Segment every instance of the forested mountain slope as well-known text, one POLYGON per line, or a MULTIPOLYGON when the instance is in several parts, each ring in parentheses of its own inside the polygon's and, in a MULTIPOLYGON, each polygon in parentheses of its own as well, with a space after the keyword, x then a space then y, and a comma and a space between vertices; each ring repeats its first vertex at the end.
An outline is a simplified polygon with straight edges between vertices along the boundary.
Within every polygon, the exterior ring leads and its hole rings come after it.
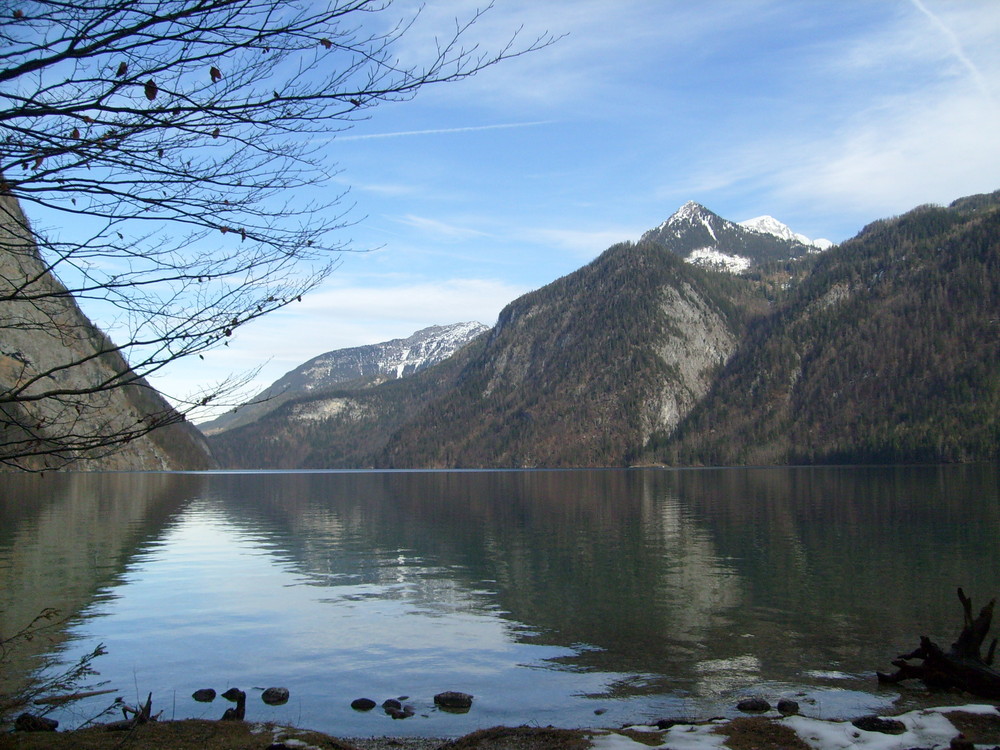
POLYGON ((224 464, 243 467, 424 468, 619 466, 643 462, 678 465, 869 461, 963 461, 996 459, 1000 404, 1000 193, 966 198, 946 207, 921 207, 901 217, 875 222, 853 239, 823 253, 800 241, 751 235, 696 204, 689 204, 640 242, 616 245, 586 266, 508 305, 494 329, 453 357, 410 378, 370 388, 327 391, 289 402, 259 421, 212 439, 224 464))
POLYGON ((654 242, 615 245, 589 265, 513 302, 502 312, 480 355, 466 368, 456 387, 408 423, 391 439, 379 463, 388 466, 491 466, 546 467, 620 464, 637 454, 655 431, 672 427, 706 392, 717 369, 727 360, 742 334, 753 289, 740 277, 696 269, 654 242))
POLYGON ((995 459, 1000 438, 1000 193, 962 199, 947 207, 923 206, 897 218, 874 222, 853 239, 821 256, 810 273, 770 316, 757 320, 706 398, 674 434, 660 433, 645 458, 673 464, 760 464, 814 462, 961 461, 995 459))

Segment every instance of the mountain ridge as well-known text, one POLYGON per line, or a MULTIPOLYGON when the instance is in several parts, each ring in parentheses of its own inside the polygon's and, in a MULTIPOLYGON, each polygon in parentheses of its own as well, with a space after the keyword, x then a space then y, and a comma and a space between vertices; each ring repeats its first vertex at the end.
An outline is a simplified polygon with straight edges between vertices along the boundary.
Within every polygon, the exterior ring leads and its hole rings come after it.
POLYGON ((272 411, 260 425, 247 424, 212 441, 222 459, 242 467, 321 468, 501 468, 869 461, 992 460, 1000 440, 1000 338, 995 311, 1000 305, 1000 192, 961 199, 946 207, 920 207, 901 216, 872 222, 851 240, 819 253, 814 246, 741 227, 691 202, 637 242, 614 245, 589 264, 509 303, 492 330, 448 359, 409 378, 369 388, 349 388, 305 396, 272 411), (746 259, 737 273, 697 261, 696 251, 710 243, 723 255, 746 259))
POLYGON ((359 386, 372 386, 387 380, 407 377, 450 356, 489 329, 481 323, 470 321, 455 324, 430 326, 419 330, 409 336, 372 344, 329 351, 314 357, 289 371, 254 397, 251 401, 235 410, 198 426, 209 436, 257 420, 286 401, 314 392, 354 383, 359 386))

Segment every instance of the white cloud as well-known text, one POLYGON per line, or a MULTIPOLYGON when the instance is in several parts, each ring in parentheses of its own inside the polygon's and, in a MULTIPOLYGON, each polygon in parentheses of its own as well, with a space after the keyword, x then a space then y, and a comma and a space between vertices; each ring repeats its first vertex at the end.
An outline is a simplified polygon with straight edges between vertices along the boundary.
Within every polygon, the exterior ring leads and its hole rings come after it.
POLYGON ((1000 107, 977 96, 965 95, 931 102, 907 103, 866 122, 861 122, 830 144, 824 156, 816 152, 808 161, 784 172, 782 192, 786 194, 804 193, 837 206, 897 211, 925 202, 950 200, 968 192, 996 190, 1000 185, 1000 140, 987 134, 1000 120, 1000 107))

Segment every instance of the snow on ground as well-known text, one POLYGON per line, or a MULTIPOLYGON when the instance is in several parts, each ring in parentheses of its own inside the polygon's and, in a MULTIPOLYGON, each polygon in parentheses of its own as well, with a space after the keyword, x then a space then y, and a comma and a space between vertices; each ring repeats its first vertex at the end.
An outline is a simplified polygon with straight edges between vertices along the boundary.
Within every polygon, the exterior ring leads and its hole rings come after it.
MULTIPOLYGON (((817 719, 798 715, 774 719, 775 724, 782 725, 792 730, 814 750, 906 750, 910 748, 949 748, 951 741, 961 732, 943 715, 953 711, 997 716, 998 709, 995 705, 949 706, 916 710, 896 716, 886 717, 902 722, 906 729, 899 735, 859 729, 850 722, 817 719)), ((722 719, 702 724, 676 725, 662 733, 662 743, 654 745, 639 742, 621 734, 614 733, 594 736, 591 741, 594 750, 648 750, 653 747, 675 750, 715 750, 725 748, 726 737, 715 730, 726 724, 726 720, 722 719)), ((659 732, 655 726, 629 728, 637 731, 659 732)), ((979 750, 995 747, 996 743, 974 746, 979 750)))

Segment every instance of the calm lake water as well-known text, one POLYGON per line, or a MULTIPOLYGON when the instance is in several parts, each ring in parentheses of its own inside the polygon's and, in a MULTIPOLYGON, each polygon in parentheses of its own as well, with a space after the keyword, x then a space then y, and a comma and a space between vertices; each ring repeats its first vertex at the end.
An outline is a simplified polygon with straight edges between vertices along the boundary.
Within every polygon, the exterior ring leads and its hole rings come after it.
MULTIPOLYGON (((293 723, 343 736, 394 735, 455 736, 498 723, 604 727, 667 718, 732 715, 734 702, 745 695, 796 698, 808 716, 843 717, 943 700, 920 689, 880 690, 873 673, 915 646, 923 633, 948 646, 962 625, 955 587, 963 586, 977 608, 1000 593, 1000 473, 997 466, 462 472, 378 472, 0 475, 0 633, 9 634, 44 607, 59 607, 70 619, 17 668, 37 667, 45 657, 70 661, 102 642, 108 653, 95 662, 101 678, 130 704, 152 692, 154 708, 169 718, 221 716, 228 703, 197 704, 190 696, 199 687, 248 690, 248 719, 293 723), (406 695, 418 714, 403 721, 350 709, 353 698, 383 699, 406 695), (467 715, 436 711, 431 697, 445 689, 472 693, 476 701, 467 715), (288 686, 292 699, 282 707, 266 707, 253 687, 288 686)), ((55 716, 71 727, 96 714, 114 695, 89 700, 55 716)))

